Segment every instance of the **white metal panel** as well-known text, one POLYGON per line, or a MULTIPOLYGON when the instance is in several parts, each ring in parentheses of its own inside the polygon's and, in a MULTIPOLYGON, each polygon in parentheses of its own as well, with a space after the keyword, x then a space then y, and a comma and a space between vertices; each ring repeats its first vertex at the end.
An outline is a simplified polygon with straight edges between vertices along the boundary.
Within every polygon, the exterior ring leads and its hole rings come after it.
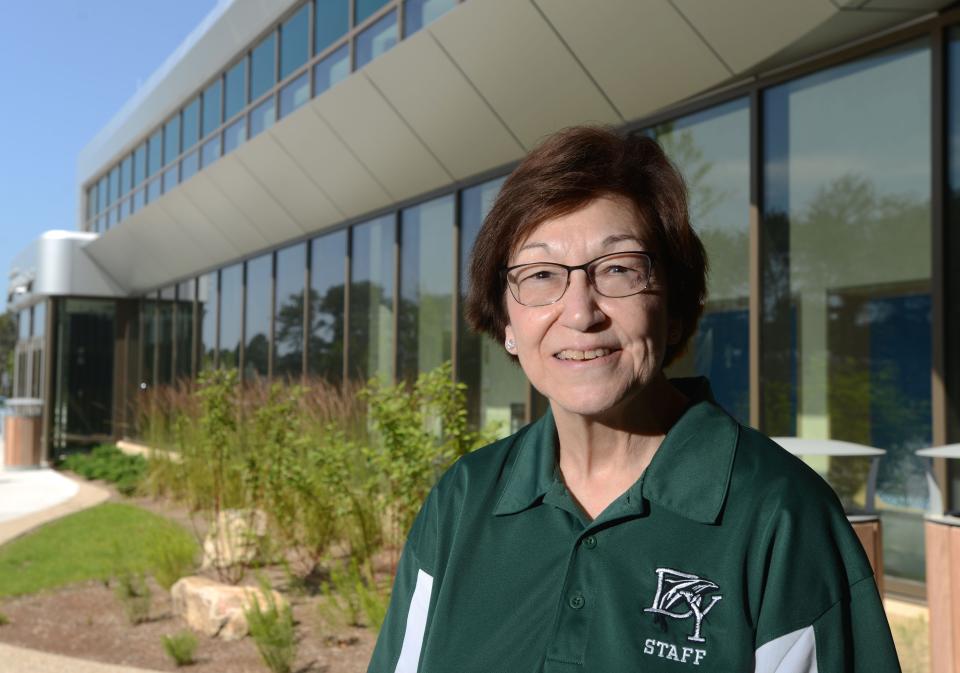
POLYGON ((392 58, 382 58, 374 61, 364 70, 377 87, 455 178, 460 179, 518 159, 523 155, 523 147, 444 52, 428 28, 396 46, 391 53, 392 58))
POLYGON ((663 0, 606 0, 594 3, 574 2, 567 0, 536 0, 546 16, 626 119, 636 119, 723 82, 732 74, 676 10, 663 0))
MULTIPOLYGON (((401 200, 439 187, 451 181, 452 176, 427 149, 375 88, 362 70, 315 100, 315 110, 323 117, 363 164, 377 179, 393 200, 401 200)), ((379 58, 390 58, 390 53, 379 58)))
POLYGON ((181 185, 156 203, 161 208, 179 225, 182 230, 188 230, 191 239, 202 253, 204 261, 221 258, 225 252, 229 252, 232 248, 229 242, 215 225, 211 223, 207 217, 192 204, 181 185))
MULTIPOLYGON (((483 0, 466 2, 430 28, 446 51, 527 149, 546 135, 567 126, 585 123, 619 123, 623 120, 531 2, 516 0, 483 0)), ((604 3, 579 1, 571 3, 589 12, 598 10, 604 3)), ((605 36, 598 36, 610 49, 619 50, 621 46, 609 42, 605 36)))
POLYGON ((235 190, 225 189, 224 185, 229 186, 234 183, 238 175, 247 175, 246 180, 250 179, 245 169, 232 154, 222 158, 194 177, 184 185, 194 205, 222 230, 225 236, 229 238, 241 255, 267 247, 268 241, 252 221, 251 217, 235 199, 235 190))
POLYGON ((274 137, 297 163, 326 194, 341 216, 324 224, 332 224, 390 204, 390 196, 322 118, 317 114, 314 100, 285 119, 272 131, 274 137))
POLYGON ((205 261, 190 237, 168 213, 160 208, 159 204, 152 204, 141 212, 146 216, 133 223, 132 232, 136 249, 137 263, 132 270, 130 284, 132 290, 139 291, 165 284, 175 278, 188 275, 205 261), (145 260, 151 260, 152 264, 140 264, 145 260))
POLYGON ((672 0, 675 5, 734 72, 741 73, 780 50, 841 11, 829 0, 726 0, 722 2, 704 2, 700 0, 672 0))

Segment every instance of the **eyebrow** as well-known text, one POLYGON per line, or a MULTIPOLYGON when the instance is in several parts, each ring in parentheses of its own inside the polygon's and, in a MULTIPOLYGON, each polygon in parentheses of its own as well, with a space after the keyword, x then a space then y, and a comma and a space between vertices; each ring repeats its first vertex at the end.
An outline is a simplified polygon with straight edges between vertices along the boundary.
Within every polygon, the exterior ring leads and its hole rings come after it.
MULTIPOLYGON (((634 241, 642 246, 642 242, 637 236, 630 234, 614 234, 605 238, 601 244, 601 248, 608 248, 611 246, 623 241, 634 241)), ((522 246, 517 252, 521 252, 528 249, 539 248, 549 251, 550 247, 546 242, 531 242, 522 246)))

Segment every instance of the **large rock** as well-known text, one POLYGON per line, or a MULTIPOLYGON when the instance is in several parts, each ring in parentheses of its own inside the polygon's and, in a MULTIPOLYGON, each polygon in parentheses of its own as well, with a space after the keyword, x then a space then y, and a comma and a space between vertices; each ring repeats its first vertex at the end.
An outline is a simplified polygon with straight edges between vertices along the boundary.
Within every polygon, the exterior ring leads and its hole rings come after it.
MULTIPOLYGON (((263 611, 268 608, 268 599, 262 590, 256 588, 225 585, 203 577, 192 576, 179 579, 171 589, 174 614, 183 618, 192 629, 211 637, 218 637, 226 641, 238 640, 246 636, 249 630, 244 612, 255 600, 263 611)), ((288 602, 277 592, 271 591, 277 606, 282 609, 288 602)))
POLYGON ((219 513, 216 521, 212 526, 204 541, 202 568, 224 568, 240 564, 248 564, 258 559, 263 546, 263 539, 266 533, 267 519, 265 513, 261 511, 224 510, 219 513))

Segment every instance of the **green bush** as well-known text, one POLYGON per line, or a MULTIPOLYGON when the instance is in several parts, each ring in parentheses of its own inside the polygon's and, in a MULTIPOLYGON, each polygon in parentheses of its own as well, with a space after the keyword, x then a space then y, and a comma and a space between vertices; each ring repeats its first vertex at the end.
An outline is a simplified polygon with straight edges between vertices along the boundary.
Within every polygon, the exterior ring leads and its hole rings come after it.
POLYGON ((362 566, 355 557, 342 562, 332 564, 329 571, 330 575, 329 581, 321 583, 321 591, 325 600, 318 604, 321 614, 329 623, 341 626, 361 626, 368 625, 378 632, 385 617, 389 601, 389 587, 378 586, 375 578, 366 565, 362 566))
POLYGON ((10 620, 8 616, 4 613, 0 612, 0 626, 5 626, 9 624, 10 624, 10 620))
POLYGON ((113 444, 97 445, 90 453, 75 453, 68 456, 61 462, 61 467, 74 472, 89 480, 102 480, 114 483, 123 495, 132 495, 146 474, 148 462, 141 456, 124 454, 113 444))
POLYGON ((136 625, 148 621, 150 616, 150 609, 152 597, 152 593, 146 581, 145 575, 141 572, 126 571, 120 574, 118 578, 118 583, 115 591, 118 598, 122 603, 128 619, 131 624, 136 625))
POLYGON ((176 634, 162 636, 162 641, 163 647, 168 656, 172 659, 177 667, 189 665, 195 662, 194 656, 198 641, 195 635, 189 631, 182 631, 176 634))
POLYGON ((195 567, 195 561, 198 549, 194 541, 176 531, 166 531, 152 538, 148 552, 148 565, 157 584, 168 592, 173 584, 183 577, 190 575, 195 567))
POLYGON ((293 615, 289 605, 278 606, 270 586, 262 580, 260 585, 267 604, 265 609, 261 607, 258 600, 251 600, 249 608, 245 612, 250 634, 264 662, 272 673, 290 673, 296 657, 298 643, 295 635, 293 615))

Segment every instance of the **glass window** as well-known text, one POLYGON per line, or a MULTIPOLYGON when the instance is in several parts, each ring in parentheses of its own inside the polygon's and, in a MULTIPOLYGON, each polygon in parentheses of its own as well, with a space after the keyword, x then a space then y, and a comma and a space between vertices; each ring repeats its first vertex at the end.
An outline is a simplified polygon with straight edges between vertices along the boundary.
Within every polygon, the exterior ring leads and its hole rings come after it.
POLYGON ((65 298, 57 303, 58 346, 54 350, 51 365, 56 374, 53 393, 53 408, 58 412, 51 414, 53 436, 62 442, 65 435, 113 434, 115 340, 114 340, 116 300, 102 300, 65 298))
MULTIPOLYGON (((885 449, 877 479, 877 503, 884 524, 883 553, 887 574, 918 580, 924 576, 922 515, 928 501, 924 462, 912 452, 931 443, 931 390, 930 51, 926 45, 912 44, 888 53, 825 70, 765 91, 764 164, 765 213, 763 305, 763 423, 768 434, 846 440, 885 449)), ((840 469, 825 462, 814 466, 823 473, 840 469)))
POLYGON ((137 190, 134 195, 132 202, 132 212, 140 211, 144 206, 146 202, 145 200, 146 194, 146 188, 137 190))
POLYGON ((105 232, 107 229, 107 215, 102 215, 96 220, 95 232, 105 232))
POLYGON ((276 119, 275 97, 271 96, 255 108, 250 113, 250 121, 249 125, 250 131, 250 138, 254 137, 271 126, 272 126, 276 119))
POLYGON ((178 284, 176 301, 174 305, 175 315, 174 319, 175 331, 175 354, 174 381, 183 378, 190 377, 193 369, 192 343, 193 331, 193 308, 195 289, 195 281, 192 279, 178 284))
POLYGON ((314 53, 319 54, 329 47, 346 34, 349 29, 349 0, 316 0, 315 7, 315 42, 314 53))
POLYGON ((163 186, 162 184, 163 192, 165 193, 173 189, 178 183, 179 172, 177 163, 165 171, 162 176, 163 186))
POLYGON ((396 14, 394 10, 376 22, 357 36, 356 41, 356 70, 361 68, 375 58, 392 48, 398 41, 396 14))
POLYGON ((275 32, 266 37, 251 53, 250 102, 257 100, 273 87, 276 81, 275 36, 275 32))
POLYGON ((452 194, 403 210, 401 214, 401 243, 398 334, 397 377, 413 382, 419 373, 428 371, 451 359, 452 346, 453 238, 453 227, 455 215, 455 199, 452 194))
POLYGON ((202 137, 205 137, 217 129, 220 125, 222 121, 222 86, 221 81, 218 77, 204 92, 203 97, 202 137))
POLYGON ((702 375, 710 379, 716 401, 744 424, 749 422, 749 104, 746 98, 658 126, 651 132, 686 179, 689 196, 690 219, 705 247, 710 264, 707 290, 708 300, 698 327, 685 354, 670 366, 667 375, 676 377, 702 375))
MULTIPOLYGON (((504 350, 502 344, 473 331, 466 324, 461 311, 459 326, 460 336, 458 377, 467 387, 468 416, 472 423, 482 426, 495 426, 499 436, 506 436, 519 429, 524 423, 528 384, 520 368, 504 350)), ((498 178, 464 190, 461 194, 461 276, 460 281, 461 303, 465 300, 469 285, 469 263, 471 251, 483 220, 493 204, 505 178, 498 178)))
POLYGON ((94 217, 97 213, 97 187, 95 185, 88 188, 86 192, 87 203, 86 206, 86 218, 89 219, 94 217))
POLYGON ((109 175, 110 187, 110 192, 108 200, 110 204, 116 203, 120 195, 120 168, 118 164, 111 170, 109 175))
POLYGON ((225 75, 224 112, 224 118, 229 119, 236 115, 245 107, 246 101, 246 59, 242 59, 231 68, 225 75))
POLYGON ((133 159, 132 155, 128 155, 121 163, 120 186, 120 194, 124 195, 128 193, 132 187, 132 169, 133 159))
POLYGON ((309 82, 309 71, 304 73, 282 88, 280 94, 280 118, 285 117, 308 101, 310 97, 309 82))
POLYGON ((363 381, 377 376, 382 382, 392 382, 394 370, 393 327, 394 303, 393 294, 395 215, 387 215, 353 227, 351 267, 349 369, 351 377, 363 381))
POLYGON ((120 221, 126 219, 131 213, 132 198, 124 198, 121 202, 119 215, 120 221))
POLYGON ((181 169, 181 181, 189 180, 199 169, 199 151, 194 151, 187 155, 183 158, 180 165, 181 169))
POLYGON ((161 178, 157 177, 150 182, 147 187, 147 199, 148 203, 152 203, 159 199, 162 192, 161 178))
POLYGON ((275 376, 299 377, 303 370, 303 333, 304 292, 306 276, 306 261, 307 247, 304 242, 278 251, 276 259, 276 295, 274 365, 273 372, 275 376))
POLYGON ((204 275, 198 279, 197 296, 197 312, 200 330, 198 335, 199 365, 198 369, 210 369, 216 366, 217 338, 217 296, 218 272, 215 271, 204 275))
POLYGON ((259 257, 246 261, 246 290, 244 376, 248 381, 258 376, 267 376, 270 341, 272 282, 272 252, 259 257))
POLYGON ((180 115, 176 114, 164 125, 164 150, 163 163, 168 164, 178 159, 181 151, 180 122, 180 115))
MULTIPOLYGON (((960 38, 960 32, 955 28, 951 30, 947 50, 948 63, 947 102, 947 147, 948 194, 946 213, 951 231, 957 232, 960 219, 960 38)), ((946 334, 945 339, 946 344, 956 344, 960 339, 960 267, 954 261, 960 252, 960 241, 953 235, 949 235, 947 241, 946 259, 952 260, 945 265, 946 295, 944 306, 946 334)), ((945 504, 948 511, 960 512, 960 460, 947 460, 950 502, 945 504)), ((947 391, 960 391, 960 358, 947 357, 945 383, 947 391)), ((960 434, 960 409, 954 404, 949 404, 947 412, 947 437, 953 442, 960 434)))
POLYGON ((432 22, 457 5, 457 0, 405 0, 404 11, 404 36, 408 37, 432 22))
POLYGON ((205 167, 211 164, 218 159, 220 155, 221 143, 220 135, 219 134, 204 143, 202 147, 201 166, 205 167))
POLYGON ((157 173, 163 165, 162 146, 162 129, 157 129, 150 137, 148 141, 148 167, 147 178, 151 177, 157 173))
POLYGON ((154 293, 144 298, 141 304, 142 337, 141 342, 141 381, 151 386, 155 381, 155 364, 157 337, 157 307, 156 294, 154 293))
POLYGON ((309 3, 306 3, 292 16, 280 26, 280 80, 284 79, 305 63, 309 54, 309 3))
POLYGON ((145 142, 136 148, 134 153, 133 172, 133 186, 139 186, 146 177, 146 173, 147 165, 146 161, 147 155, 147 143, 145 142))
POLYGON ((186 152, 194 146, 199 140, 200 114, 200 98, 198 96, 183 109, 182 115, 183 119, 182 138, 182 151, 186 152))
POLYGON ((382 7, 387 4, 389 0, 355 0, 355 18, 354 25, 358 25, 371 16, 382 7))
POLYGON ((105 174, 99 181, 97 185, 97 190, 98 194, 97 198, 98 208, 98 212, 102 213, 108 208, 108 193, 109 189, 108 182, 108 178, 105 174))
POLYGON ((317 63, 314 67, 314 95, 319 95, 335 84, 348 76, 350 72, 349 45, 345 44, 317 63))
POLYGON ((232 151, 244 142, 246 134, 246 119, 242 117, 233 123, 224 130, 223 149, 223 154, 225 155, 232 151))
POLYGON ((116 209, 111 207, 107 212, 106 221, 106 226, 105 230, 108 230, 112 228, 116 222, 116 209))
POLYGON ((156 385, 173 383, 173 352, 174 344, 173 321, 175 298, 174 300, 175 286, 171 286, 162 290, 158 301, 157 326, 157 376, 156 385))
POLYGON ((309 300, 310 330, 308 348, 308 370, 310 374, 317 375, 332 383, 338 383, 342 380, 343 368, 344 324, 344 298, 347 244, 347 230, 340 230, 315 239, 311 243, 311 263, 309 300))
POLYGON ((239 366, 239 358, 242 336, 243 278, 243 263, 238 263, 220 270, 220 284, 219 309, 220 313, 219 332, 219 366, 226 368, 235 368, 239 366))
POLYGON ((29 308, 19 311, 18 316, 18 341, 28 341, 31 335, 31 311, 29 308))
POLYGON ((33 306, 32 327, 32 338, 43 337, 45 333, 46 321, 46 305, 45 301, 41 301, 33 306))

